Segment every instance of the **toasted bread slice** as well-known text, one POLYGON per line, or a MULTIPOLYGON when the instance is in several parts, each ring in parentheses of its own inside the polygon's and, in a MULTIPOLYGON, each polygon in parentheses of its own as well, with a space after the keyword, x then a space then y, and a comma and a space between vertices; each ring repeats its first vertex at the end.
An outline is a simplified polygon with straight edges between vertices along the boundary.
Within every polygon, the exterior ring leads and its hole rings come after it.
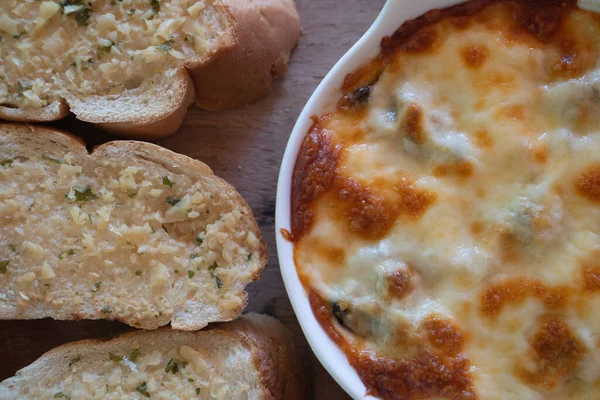
POLYGON ((3 123, 0 130, 0 319, 32 319, 48 317, 59 319, 116 319, 138 328, 151 329, 170 323, 174 329, 198 330, 210 322, 230 320, 238 316, 246 305, 245 286, 259 276, 267 261, 266 248, 250 209, 234 188, 218 177, 203 163, 152 144, 132 141, 115 141, 100 146, 90 155, 78 139, 47 127, 3 123))
POLYGON ((283 325, 273 318, 257 314, 248 314, 231 323, 219 324, 198 332, 179 332, 164 328, 153 332, 132 332, 108 341, 86 340, 64 345, 50 351, 12 377, 0 383, 0 399, 127 399, 270 399, 294 400, 307 399, 309 390, 299 361, 294 349, 292 335, 283 325))
POLYGON ((8 120, 31 122, 56 120, 65 117, 70 110, 81 120, 93 123, 117 134, 143 138, 155 138, 173 133, 180 125, 187 108, 195 100, 202 109, 217 110, 234 107, 262 97, 270 90, 273 80, 285 72, 290 53, 299 36, 299 19, 293 0, 85 0, 27 2, 8 0, 0 2, 0 117, 8 120))

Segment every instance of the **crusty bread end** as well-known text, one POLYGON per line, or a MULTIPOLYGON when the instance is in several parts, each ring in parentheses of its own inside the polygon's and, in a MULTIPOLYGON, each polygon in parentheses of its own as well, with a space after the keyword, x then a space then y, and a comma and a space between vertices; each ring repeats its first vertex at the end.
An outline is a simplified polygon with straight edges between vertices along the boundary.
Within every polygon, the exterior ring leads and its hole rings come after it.
POLYGON ((97 398, 108 399, 139 398, 168 399, 181 398, 229 399, 302 400, 308 398, 310 390, 290 332, 274 318, 258 314, 247 314, 232 322, 212 325, 207 329, 196 332, 179 332, 164 328, 151 332, 132 332, 108 341, 86 340, 63 345, 46 353, 33 363, 17 372, 15 376, 0 383, 0 400, 24 399, 69 398, 73 400, 97 398))

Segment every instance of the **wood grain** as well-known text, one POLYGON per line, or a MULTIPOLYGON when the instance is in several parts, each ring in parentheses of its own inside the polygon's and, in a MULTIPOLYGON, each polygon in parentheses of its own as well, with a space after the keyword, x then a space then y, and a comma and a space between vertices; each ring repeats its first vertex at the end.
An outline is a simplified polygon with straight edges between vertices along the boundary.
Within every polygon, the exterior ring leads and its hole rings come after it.
MULTIPOLYGON (((265 99, 239 109, 218 113, 204 112, 195 108, 190 109, 179 132, 157 144, 205 162, 219 175, 235 186, 251 206, 264 236, 269 245, 269 265, 259 281, 249 286, 250 300, 248 310, 266 313, 277 317, 293 331, 304 353, 311 355, 314 398, 332 400, 348 398, 312 355, 302 334, 284 289, 276 256, 274 223, 276 183, 280 164, 289 135, 298 116, 312 92, 335 63, 368 28, 383 5, 384 0, 296 0, 304 28, 299 44, 293 55, 287 76, 275 85, 273 93, 265 99)), ((29 364, 46 351, 61 344, 80 339, 114 335, 130 328, 117 322, 97 321, 55 321, 46 319, 37 321, 0 321, 0 380, 13 375, 19 369, 29 364)), ((54 124, 82 135, 90 147, 115 138, 71 118, 54 124)))

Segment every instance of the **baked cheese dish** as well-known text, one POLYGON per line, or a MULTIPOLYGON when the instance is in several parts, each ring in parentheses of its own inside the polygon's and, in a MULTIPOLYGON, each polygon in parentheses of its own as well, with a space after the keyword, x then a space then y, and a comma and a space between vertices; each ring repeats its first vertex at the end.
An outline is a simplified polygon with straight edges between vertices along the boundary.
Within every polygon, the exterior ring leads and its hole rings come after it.
POLYGON ((347 355, 371 395, 387 399, 600 399, 600 186, 600 15, 579 9, 575 1, 533 0, 480 1, 432 11, 402 25, 395 34, 382 40, 380 56, 346 77, 337 110, 317 117, 299 152, 293 179, 292 200, 292 234, 297 268, 319 323, 347 355))

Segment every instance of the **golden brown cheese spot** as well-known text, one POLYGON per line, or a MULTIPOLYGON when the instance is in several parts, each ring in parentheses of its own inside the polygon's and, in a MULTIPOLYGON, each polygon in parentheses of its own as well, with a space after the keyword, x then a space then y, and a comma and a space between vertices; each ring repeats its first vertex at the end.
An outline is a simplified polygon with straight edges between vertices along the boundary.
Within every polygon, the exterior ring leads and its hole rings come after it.
POLYGON ((433 47, 437 40, 437 36, 436 32, 431 29, 424 28, 412 35, 405 41, 401 43, 400 48, 402 52, 409 53, 423 53, 433 48, 433 47))
POLYGON ((519 364, 517 370, 521 379, 528 384, 537 385, 550 389, 554 388, 572 373, 585 352, 585 347, 580 341, 569 325, 559 317, 554 315, 547 315, 540 318, 538 329, 530 339, 531 352, 526 363, 519 364), (527 368, 523 364, 529 364, 530 360, 534 362, 534 369, 527 368))
POLYGON ((472 162, 464 160, 466 161, 460 161, 453 163, 445 164, 434 166, 432 171, 433 175, 437 177, 454 176, 462 180, 464 180, 472 176, 474 172, 474 166, 472 162))
POLYGON ((340 145, 334 143, 328 131, 322 126, 329 117, 322 117, 316 120, 310 131, 303 141, 296 163, 293 176, 291 208, 292 212, 292 233, 296 240, 303 236, 312 226, 313 213, 310 207, 312 203, 326 192, 331 186, 333 182, 338 158, 341 149, 340 145))
POLYGON ((414 220, 419 219, 436 200, 437 196, 435 193, 415 187, 414 184, 407 179, 403 179, 394 187, 399 196, 399 202, 397 203, 400 209, 401 214, 408 216, 414 220))
POLYGON ((425 330, 429 343, 435 348, 443 352, 445 355, 453 357, 462 352, 465 340, 463 334, 457 326, 453 322, 448 319, 443 318, 436 315, 432 315, 425 320, 422 324, 422 328, 425 330))
POLYGON ((561 29, 565 15, 564 7, 568 6, 572 6, 574 2, 566 2, 550 2, 544 6, 524 6, 516 9, 516 19, 521 28, 540 42, 548 43, 558 34, 561 29))
POLYGON ((580 175, 576 178, 575 183, 575 187, 577 192, 582 196, 595 203, 600 203, 600 164, 596 164, 591 166, 586 170, 580 173, 580 175))
POLYGON ((406 360, 387 357, 379 357, 367 351, 361 351, 353 357, 351 361, 368 390, 367 394, 376 396, 386 399, 415 399, 440 398, 468 400, 476 399, 476 395, 473 389, 473 383, 469 375, 469 359, 463 355, 459 355, 453 358, 447 357, 439 357, 424 349, 419 355, 406 360))
POLYGON ((476 221, 471 224, 470 231, 471 235, 475 238, 479 238, 481 235, 484 229, 484 223, 480 221, 476 221))
POLYGON ((532 151, 534 160, 538 163, 541 164, 546 164, 546 163, 548 159, 548 151, 547 147, 541 146, 537 147, 535 147, 532 151))
POLYGON ((600 265, 596 266, 591 266, 585 267, 583 271, 584 289, 587 291, 600 291, 600 265))
POLYGON ((394 206, 377 194, 354 179, 341 177, 335 178, 335 207, 339 210, 338 214, 342 216, 351 232, 368 239, 377 239, 383 237, 395 223, 397 213, 394 206))
POLYGON ((410 104, 408 107, 401 123, 400 130, 409 140, 416 144, 424 144, 426 137, 426 133, 423 125, 424 123, 424 114, 422 109, 414 104, 410 104))
POLYGON ((464 62, 466 66, 475 69, 481 68, 489 56, 489 50, 486 46, 482 45, 474 45, 463 49, 461 53, 464 62))
POLYGON ((583 287, 586 292, 591 292, 600 291, 600 251, 594 251, 582 264, 582 275, 583 287))
POLYGON ((400 271, 395 271, 389 276, 387 280, 388 284, 388 293, 393 297, 397 299, 402 299, 414 291, 415 285, 413 279, 413 275, 411 270, 398 270, 400 271))
POLYGON ((293 234, 286 229, 283 228, 279 230, 284 239, 289 242, 293 242, 294 240, 293 234))
POLYGON ((319 243, 315 245, 314 250, 328 261, 331 266, 336 267, 340 267, 346 265, 346 254, 343 248, 333 247, 327 246, 319 243))
POLYGON ((568 287, 548 287, 544 285, 536 279, 522 277, 513 279, 500 283, 492 285, 485 290, 481 297, 481 311, 484 316, 493 318, 499 315, 505 306, 522 304, 528 297, 533 297, 541 301, 548 309, 560 309, 565 307, 571 295, 572 290, 568 287))
POLYGON ((480 130, 476 131, 474 136, 475 138, 476 145, 480 148, 488 148, 493 147, 494 143, 493 139, 489 133, 488 130, 484 129, 478 129, 480 130))

